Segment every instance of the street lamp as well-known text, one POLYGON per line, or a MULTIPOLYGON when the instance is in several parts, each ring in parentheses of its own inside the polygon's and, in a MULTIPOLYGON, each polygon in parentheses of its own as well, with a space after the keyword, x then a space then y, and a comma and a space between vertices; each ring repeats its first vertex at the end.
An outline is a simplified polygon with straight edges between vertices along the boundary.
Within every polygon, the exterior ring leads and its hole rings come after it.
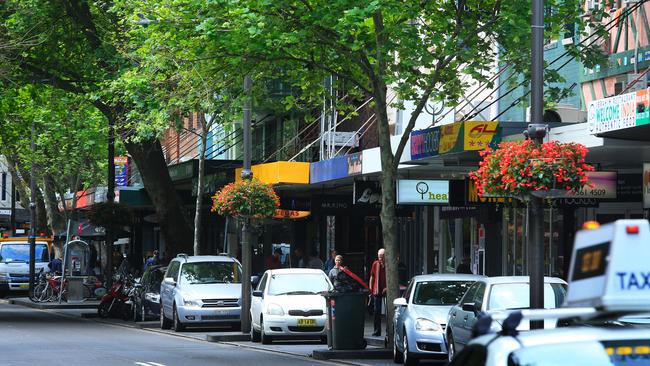
MULTIPOLYGON (((250 309, 251 305, 251 279, 252 251, 250 239, 249 218, 243 219, 242 232, 242 278, 241 295, 242 303, 240 319, 242 333, 249 333, 251 329, 250 309)), ((248 180, 252 179, 253 175, 251 168, 251 133, 252 105, 251 94, 252 82, 251 78, 248 74, 244 79, 244 93, 246 94, 243 112, 243 166, 241 174, 242 180, 248 180)))

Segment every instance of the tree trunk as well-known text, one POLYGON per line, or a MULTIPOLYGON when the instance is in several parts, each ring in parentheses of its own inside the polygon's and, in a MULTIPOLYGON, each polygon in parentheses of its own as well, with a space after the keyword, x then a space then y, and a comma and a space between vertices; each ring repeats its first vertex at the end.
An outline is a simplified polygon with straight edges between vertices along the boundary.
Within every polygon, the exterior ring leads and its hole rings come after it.
POLYGON ((395 220, 396 191, 395 187, 397 171, 391 145, 388 121, 385 87, 379 80, 375 89, 376 95, 374 96, 375 108, 378 120, 378 133, 382 171, 381 177, 382 195, 382 205, 380 215, 385 253, 387 294, 386 317, 388 344, 392 346, 394 331, 392 321, 394 312, 393 301, 399 297, 399 281, 397 259, 398 246, 395 236, 396 231, 395 220))
POLYGON ((29 197, 28 184, 23 180, 17 167, 17 162, 14 157, 6 156, 7 164, 9 170, 12 177, 12 181, 15 186, 19 196, 20 196, 20 205, 25 209, 29 209, 29 197))
POLYGON ((199 158, 197 192, 194 222, 194 241, 193 245, 194 249, 194 255, 200 255, 200 248, 201 218, 202 204, 203 194, 204 176, 205 156, 207 139, 208 129, 204 122, 201 129, 201 146, 199 158))
POLYGON ((165 239, 167 256, 191 249, 192 245, 191 239, 192 233, 185 216, 182 204, 176 192, 169 174, 168 168, 163 157, 162 148, 158 139, 146 141, 125 143, 126 148, 134 160, 139 170, 146 190, 154 205, 161 229, 165 239))
MULTIPOLYGON (((53 233, 56 234, 66 229, 65 217, 59 211, 58 205, 59 203, 55 193, 56 190, 53 178, 48 175, 43 178, 45 207, 48 218, 48 225, 53 233)), ((66 212, 65 207, 63 212, 66 212)))
POLYGON ((41 191, 37 184, 36 189, 37 197, 36 204, 37 202, 36 211, 36 235, 41 236, 47 236, 51 234, 51 231, 48 225, 48 218, 46 206, 44 198, 41 191))

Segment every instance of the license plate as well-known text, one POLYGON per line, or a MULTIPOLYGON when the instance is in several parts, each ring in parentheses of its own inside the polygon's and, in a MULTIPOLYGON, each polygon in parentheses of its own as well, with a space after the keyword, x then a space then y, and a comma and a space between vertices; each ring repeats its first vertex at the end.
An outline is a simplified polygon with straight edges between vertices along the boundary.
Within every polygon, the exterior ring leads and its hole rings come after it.
POLYGON ((298 319, 297 322, 297 326, 315 326, 316 324, 316 323, 315 319, 298 319))
POLYGON ((27 289, 29 288, 29 284, 20 284, 19 287, 21 289, 27 289))

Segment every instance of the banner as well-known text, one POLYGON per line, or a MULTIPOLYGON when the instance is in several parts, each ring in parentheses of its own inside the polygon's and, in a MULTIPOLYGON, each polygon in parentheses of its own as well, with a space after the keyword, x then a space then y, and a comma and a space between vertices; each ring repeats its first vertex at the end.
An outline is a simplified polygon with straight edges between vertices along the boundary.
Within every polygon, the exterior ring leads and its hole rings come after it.
POLYGON ((115 179, 115 183, 116 187, 124 187, 128 186, 128 157, 124 156, 114 156, 115 179))
POLYGON ((381 187, 379 182, 371 181, 355 181, 353 189, 353 204, 361 206, 367 205, 372 206, 381 206, 381 187))
POLYGON ((643 166, 643 208, 650 208, 650 163, 644 163, 643 166))

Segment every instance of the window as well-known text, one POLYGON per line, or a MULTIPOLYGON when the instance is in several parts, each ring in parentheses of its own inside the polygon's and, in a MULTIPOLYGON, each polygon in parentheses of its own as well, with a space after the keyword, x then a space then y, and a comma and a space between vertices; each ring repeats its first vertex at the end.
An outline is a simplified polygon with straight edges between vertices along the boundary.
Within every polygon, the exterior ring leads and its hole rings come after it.
POLYGON ((1 179, 2 190, 1 195, 1 199, 2 201, 6 201, 7 197, 7 173, 4 173, 3 171, 1 179))
POLYGON ((264 289, 265 289, 268 276, 265 272, 258 286, 257 290, 260 291, 264 291, 264 289))
POLYGON ((407 302, 408 303, 410 299, 412 291, 414 285, 414 281, 411 281, 405 292, 404 296, 407 302))
POLYGON ((226 284, 235 283, 241 283, 241 270, 237 262, 195 262, 191 263, 185 263, 181 270, 181 277, 182 281, 186 281, 190 284, 213 284, 222 283, 226 284))
MULTIPOLYGON (((21 243, 7 243, 0 246, 0 261, 5 263, 18 262, 29 263, 30 255, 30 245, 21 243)), ((35 254, 36 262, 40 263, 49 261, 49 253, 46 244, 36 244, 35 249, 35 254)))
POLYGON ((486 286, 484 283, 480 283, 478 287, 477 286, 477 290, 472 299, 472 301, 475 305, 476 308, 479 309, 481 308, 483 304, 483 300, 486 288, 486 286))
POLYGON ((271 295, 308 294, 314 294, 330 290, 330 285, 324 272, 321 274, 280 274, 272 275, 269 284, 268 294, 271 295))
POLYGON ((462 296, 472 283, 467 281, 422 281, 417 283, 415 290, 415 294, 413 299, 413 303, 419 305, 452 305, 457 304, 462 296))
POLYGON ((177 281, 180 264, 178 261, 172 261, 168 268, 167 272, 165 276, 167 278, 172 278, 176 281, 177 281))
POLYGON ((476 282, 469 288, 459 303, 461 304, 465 303, 469 303, 472 302, 480 283, 476 282))
MULTIPOLYGON (((505 283, 492 286, 489 297, 488 310, 501 310, 529 308, 529 283, 505 283)), ((558 307, 563 303, 566 293, 564 285, 558 283, 544 284, 544 308, 554 308, 558 307)))

